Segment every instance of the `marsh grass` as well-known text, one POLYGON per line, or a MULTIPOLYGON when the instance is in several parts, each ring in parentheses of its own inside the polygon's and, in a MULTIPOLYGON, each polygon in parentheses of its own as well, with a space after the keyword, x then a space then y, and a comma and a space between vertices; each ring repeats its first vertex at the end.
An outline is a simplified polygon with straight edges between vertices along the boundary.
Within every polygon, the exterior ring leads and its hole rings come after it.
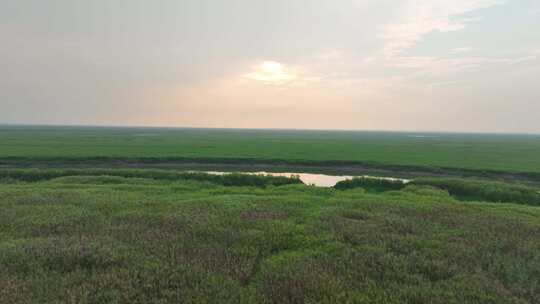
POLYGON ((478 201, 514 203, 535 206, 540 206, 540 189, 538 188, 517 183, 509 183, 494 181, 490 181, 471 179, 443 178, 420 178, 406 184, 400 181, 365 178, 354 178, 354 179, 338 182, 333 188, 340 190, 345 190, 357 188, 361 188, 369 192, 373 192, 378 193, 387 191, 409 189, 409 191, 416 191, 416 193, 422 193, 429 194, 430 188, 442 190, 459 200, 466 201, 478 201), (422 186, 418 188, 411 188, 411 186, 422 186))
POLYGON ((423 178, 412 181, 416 185, 431 186, 445 190, 451 195, 462 200, 469 200, 496 202, 507 202, 523 204, 527 205, 540 206, 540 189, 516 183, 508 183, 493 181, 486 181, 466 179, 451 179, 423 178))
POLYGON ((372 178, 362 177, 359 177, 347 180, 338 182, 334 187, 335 189, 342 190, 352 189, 357 188, 362 188, 374 192, 381 192, 395 190, 399 190, 403 189, 406 185, 402 181, 398 180, 389 180, 372 178))
POLYGON ((24 166, 53 164, 63 166, 81 164, 88 166, 101 164, 109 167, 128 163, 135 164, 168 163, 216 163, 248 165, 261 164, 280 165, 339 166, 343 167, 358 166, 387 169, 403 172, 450 172, 468 176, 497 175, 511 172, 530 179, 540 180, 540 141, 538 135, 454 134, 447 133, 431 134, 424 138, 410 136, 416 134, 384 132, 269 130, 193 129, 63 127, 28 126, 0 126, 0 165, 14 162, 24 166))
POLYGON ((460 201, 438 186, 416 184, 397 189, 372 190, 361 188, 343 190, 316 188, 294 183, 281 186, 235 186, 195 179, 157 179, 153 177, 131 176, 67 176, 30 182, 3 183, 0 188, 0 303, 424 303, 539 303, 540 297, 540 208, 526 205, 460 201))
POLYGON ((130 178, 138 178, 171 181, 184 180, 190 180, 204 182, 204 181, 225 186, 248 186, 263 187, 271 185, 274 186, 279 186, 291 184, 300 184, 302 183, 298 177, 287 177, 264 175, 255 175, 234 173, 219 175, 195 172, 188 172, 164 170, 146 170, 124 169, 59 169, 55 170, 51 169, 42 170, 38 169, 6 169, 0 171, 0 183, 13 183, 18 181, 31 182, 50 180, 65 177, 71 177, 75 176, 86 177, 85 179, 79 179, 75 181, 80 183, 89 182, 98 182, 102 184, 121 184, 122 180, 117 177, 130 178))

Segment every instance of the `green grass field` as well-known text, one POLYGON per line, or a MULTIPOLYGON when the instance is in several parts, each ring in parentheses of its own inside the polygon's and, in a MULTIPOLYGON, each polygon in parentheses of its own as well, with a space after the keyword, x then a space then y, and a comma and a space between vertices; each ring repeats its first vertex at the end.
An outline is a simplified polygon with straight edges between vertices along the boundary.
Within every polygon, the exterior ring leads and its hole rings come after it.
POLYGON ((0 303, 374 303, 517 303, 540 303, 540 185, 532 180, 540 171, 540 135, 486 135, 308 131, 169 129, 139 128, 15 127, 0 127, 0 209, 0 303), (499 171, 496 182, 480 174, 481 179, 417 177, 407 185, 394 181, 359 178, 338 183, 333 189, 303 185, 299 179, 238 174, 213 175, 168 170, 112 168, 116 160, 138 162, 209 162, 238 164, 262 162, 296 164, 374 164, 378 166, 398 166, 397 170, 424 168, 454 168, 458 170, 499 171), (518 176, 532 176, 518 184, 518 176), (520 175, 505 172, 528 172, 520 175))
MULTIPOLYGON (((455 181, 405 186, 398 190, 386 189, 379 184, 357 182, 349 189, 320 188, 269 178, 254 182, 254 177, 219 177, 147 170, 71 171, 3 171, 0 185, 0 303, 386 303, 540 303, 540 211, 538 207, 508 203, 491 203, 458 199, 439 187, 447 187, 454 192, 464 187, 455 181)), ((516 185, 477 184, 474 189, 498 188, 513 193, 516 185)))
POLYGON ((145 158, 150 159, 214 159, 220 162, 225 162, 229 159, 244 160, 273 160, 321 162, 328 161, 351 161, 375 163, 382 165, 397 165, 528 172, 540 172, 540 135, 490 135, 442 134, 362 132, 242 130, 168 129, 146 128, 94 128, 60 127, 5 127, 0 127, 0 160, 9 158, 26 159, 77 159, 82 160, 101 157, 125 159, 145 158))

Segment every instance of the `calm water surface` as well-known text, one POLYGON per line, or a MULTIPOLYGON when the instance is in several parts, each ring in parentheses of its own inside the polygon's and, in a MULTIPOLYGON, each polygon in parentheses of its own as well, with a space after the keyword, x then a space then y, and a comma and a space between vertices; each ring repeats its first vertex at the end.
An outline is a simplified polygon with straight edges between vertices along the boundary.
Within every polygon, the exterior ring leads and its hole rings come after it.
MULTIPOLYGON (((312 185, 320 187, 333 187, 337 183, 341 181, 353 179, 355 177, 360 177, 377 179, 384 180, 401 181, 404 183, 409 183, 410 180, 398 178, 384 177, 371 176, 367 175, 359 176, 338 176, 321 174, 299 173, 292 173, 288 172, 284 173, 260 172, 241 172, 239 173, 248 174, 263 175, 280 176, 289 177, 294 176, 298 176, 302 182, 308 185, 312 185)), ((205 173, 222 175, 223 174, 230 174, 230 172, 224 172, 206 171, 205 173)))

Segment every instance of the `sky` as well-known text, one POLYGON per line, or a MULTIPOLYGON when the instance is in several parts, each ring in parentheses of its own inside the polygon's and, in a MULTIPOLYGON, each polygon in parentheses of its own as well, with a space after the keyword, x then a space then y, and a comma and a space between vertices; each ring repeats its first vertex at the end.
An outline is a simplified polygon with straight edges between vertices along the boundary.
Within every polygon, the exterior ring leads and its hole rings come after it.
POLYGON ((319 129, 540 133, 540 0, 175 0, 0 0, 0 124, 70 124, 80 125, 319 129))

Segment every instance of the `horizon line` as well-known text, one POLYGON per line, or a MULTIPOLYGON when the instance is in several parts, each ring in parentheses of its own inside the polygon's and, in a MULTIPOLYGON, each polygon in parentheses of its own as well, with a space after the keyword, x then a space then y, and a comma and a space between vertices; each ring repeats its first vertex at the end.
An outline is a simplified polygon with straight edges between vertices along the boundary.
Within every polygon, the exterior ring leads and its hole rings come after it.
POLYGON ((439 134, 453 134, 476 135, 515 135, 540 136, 540 132, 503 132, 473 131, 464 131, 446 130, 442 131, 428 130, 388 130, 366 129, 330 129, 308 128, 260 128, 252 127, 248 128, 240 127, 206 127, 184 126, 170 126, 148 125, 118 125, 96 124, 70 124, 42 123, 0 123, 0 127, 62 127, 85 128, 107 128, 130 129, 140 128, 141 129, 177 129, 210 130, 235 130, 258 131, 283 131, 330 132, 339 132, 392 133, 416 133, 439 134))

